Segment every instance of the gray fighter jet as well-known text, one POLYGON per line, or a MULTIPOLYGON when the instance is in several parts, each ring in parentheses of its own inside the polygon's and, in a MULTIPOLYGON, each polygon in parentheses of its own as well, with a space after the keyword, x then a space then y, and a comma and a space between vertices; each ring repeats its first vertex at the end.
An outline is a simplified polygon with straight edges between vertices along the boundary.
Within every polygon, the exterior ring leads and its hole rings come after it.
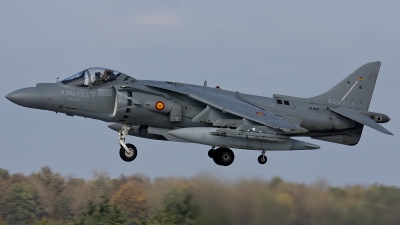
POLYGON ((207 82, 202 86, 174 82, 139 80, 114 70, 102 68, 89 68, 57 83, 40 83, 33 87, 20 89, 9 94, 6 98, 21 106, 63 113, 69 116, 78 116, 100 120, 110 123, 109 127, 119 133, 120 157, 125 161, 133 161, 138 154, 135 145, 124 143, 127 135, 156 140, 196 143, 211 146, 208 155, 217 165, 228 166, 234 161, 234 153, 230 148, 253 150, 260 150, 261 154, 257 159, 260 164, 267 163, 266 150, 303 150, 320 149, 318 145, 292 139, 297 136, 307 136, 315 139, 347 145, 356 145, 360 140, 364 125, 386 134, 393 134, 379 124, 390 121, 388 115, 368 111, 380 67, 381 62, 373 62, 363 65, 325 93, 311 98, 301 98, 275 94, 270 98, 223 90, 219 88, 207 87, 207 82))

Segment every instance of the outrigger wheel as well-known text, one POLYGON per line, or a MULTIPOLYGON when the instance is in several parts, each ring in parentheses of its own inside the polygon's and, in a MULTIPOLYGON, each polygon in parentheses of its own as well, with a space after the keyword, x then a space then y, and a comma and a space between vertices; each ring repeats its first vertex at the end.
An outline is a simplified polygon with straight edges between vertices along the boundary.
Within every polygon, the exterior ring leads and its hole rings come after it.
POLYGON ((258 162, 261 164, 265 164, 267 161, 267 157, 263 154, 258 157, 258 162))
POLYGON ((124 147, 121 146, 120 151, 119 151, 121 159, 127 162, 130 162, 134 160, 137 156, 137 149, 134 145, 130 144, 126 144, 126 147, 127 145, 129 151, 126 151, 124 147))

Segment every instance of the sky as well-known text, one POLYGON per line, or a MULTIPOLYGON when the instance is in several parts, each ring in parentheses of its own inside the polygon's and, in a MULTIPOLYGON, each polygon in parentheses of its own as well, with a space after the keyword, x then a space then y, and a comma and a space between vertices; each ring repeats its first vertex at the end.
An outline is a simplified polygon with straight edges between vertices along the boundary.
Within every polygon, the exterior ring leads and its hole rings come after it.
POLYGON ((189 177, 205 173, 227 180, 252 179, 270 179, 276 176, 288 181, 310 184, 322 179, 331 185, 371 184, 376 182, 382 184, 400 186, 399 116, 400 26, 400 2, 396 1, 230 1, 178 1, 174 0, 104 1, 0 1, 0 62, 1 68, 0 99, 0 167, 15 173, 28 174, 39 171, 42 166, 49 166, 57 173, 90 179, 95 171, 105 171, 112 177, 141 173, 153 179, 159 177, 189 177), (57 77, 64 79, 86 68, 100 66, 114 69, 138 79, 174 81, 202 85, 205 79, 210 87, 219 85, 223 89, 270 97, 275 93, 300 97, 311 97, 326 91, 362 65, 374 61, 381 61, 382 65, 370 107, 370 111, 388 114, 392 121, 382 125, 395 135, 390 136, 366 127, 358 146, 348 146, 304 138, 299 139, 322 146, 318 151, 303 151, 267 152, 268 162, 264 165, 258 164, 257 157, 261 152, 235 149, 235 162, 229 167, 217 166, 207 155, 210 146, 195 144, 155 141, 132 137, 126 139, 138 148, 138 157, 131 163, 123 162, 119 157, 118 133, 108 128, 105 122, 21 107, 3 97, 17 89, 34 86, 38 83, 54 83, 57 77))

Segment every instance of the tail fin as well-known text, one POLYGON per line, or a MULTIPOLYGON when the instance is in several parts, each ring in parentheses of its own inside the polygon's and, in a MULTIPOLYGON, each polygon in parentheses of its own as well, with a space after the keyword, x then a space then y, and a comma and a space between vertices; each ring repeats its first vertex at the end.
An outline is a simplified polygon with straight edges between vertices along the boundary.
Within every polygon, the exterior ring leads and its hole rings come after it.
MULTIPOLYGON (((379 114, 368 111, 378 75, 381 64, 382 63, 378 61, 365 64, 352 73, 328 91, 320 95, 310 98, 300 98, 274 94, 274 98, 278 98, 303 102, 325 105, 331 105, 336 107, 329 107, 330 110, 334 112, 357 122, 361 124, 366 125, 383 133, 393 135, 391 132, 381 126, 376 122, 382 122, 383 115, 386 117, 385 122, 390 121, 389 117, 383 114, 379 114), (375 115, 379 115, 380 120, 375 119, 375 115)), ((363 126, 356 129, 345 131, 344 134, 337 134, 331 135, 328 133, 324 136, 312 136, 312 138, 327 141, 349 145, 353 145, 357 144, 361 136, 363 126)))
POLYGON ((382 63, 378 61, 365 64, 352 73, 328 91, 320 95, 310 98, 311 103, 328 105, 332 105, 340 107, 348 108, 352 108, 360 110, 368 110, 381 64, 382 63))

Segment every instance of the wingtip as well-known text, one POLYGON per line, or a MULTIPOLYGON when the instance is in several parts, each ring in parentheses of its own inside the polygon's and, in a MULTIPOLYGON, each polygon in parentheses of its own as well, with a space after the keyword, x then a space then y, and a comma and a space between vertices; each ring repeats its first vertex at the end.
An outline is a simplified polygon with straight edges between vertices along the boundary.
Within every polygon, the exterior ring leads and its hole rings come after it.
POLYGON ((387 134, 387 135, 391 135, 394 136, 394 134, 388 130, 384 128, 381 132, 387 134))
POLYGON ((391 132, 385 129, 386 130, 381 130, 383 131, 379 130, 379 131, 385 134, 394 136, 395 135, 391 132))

